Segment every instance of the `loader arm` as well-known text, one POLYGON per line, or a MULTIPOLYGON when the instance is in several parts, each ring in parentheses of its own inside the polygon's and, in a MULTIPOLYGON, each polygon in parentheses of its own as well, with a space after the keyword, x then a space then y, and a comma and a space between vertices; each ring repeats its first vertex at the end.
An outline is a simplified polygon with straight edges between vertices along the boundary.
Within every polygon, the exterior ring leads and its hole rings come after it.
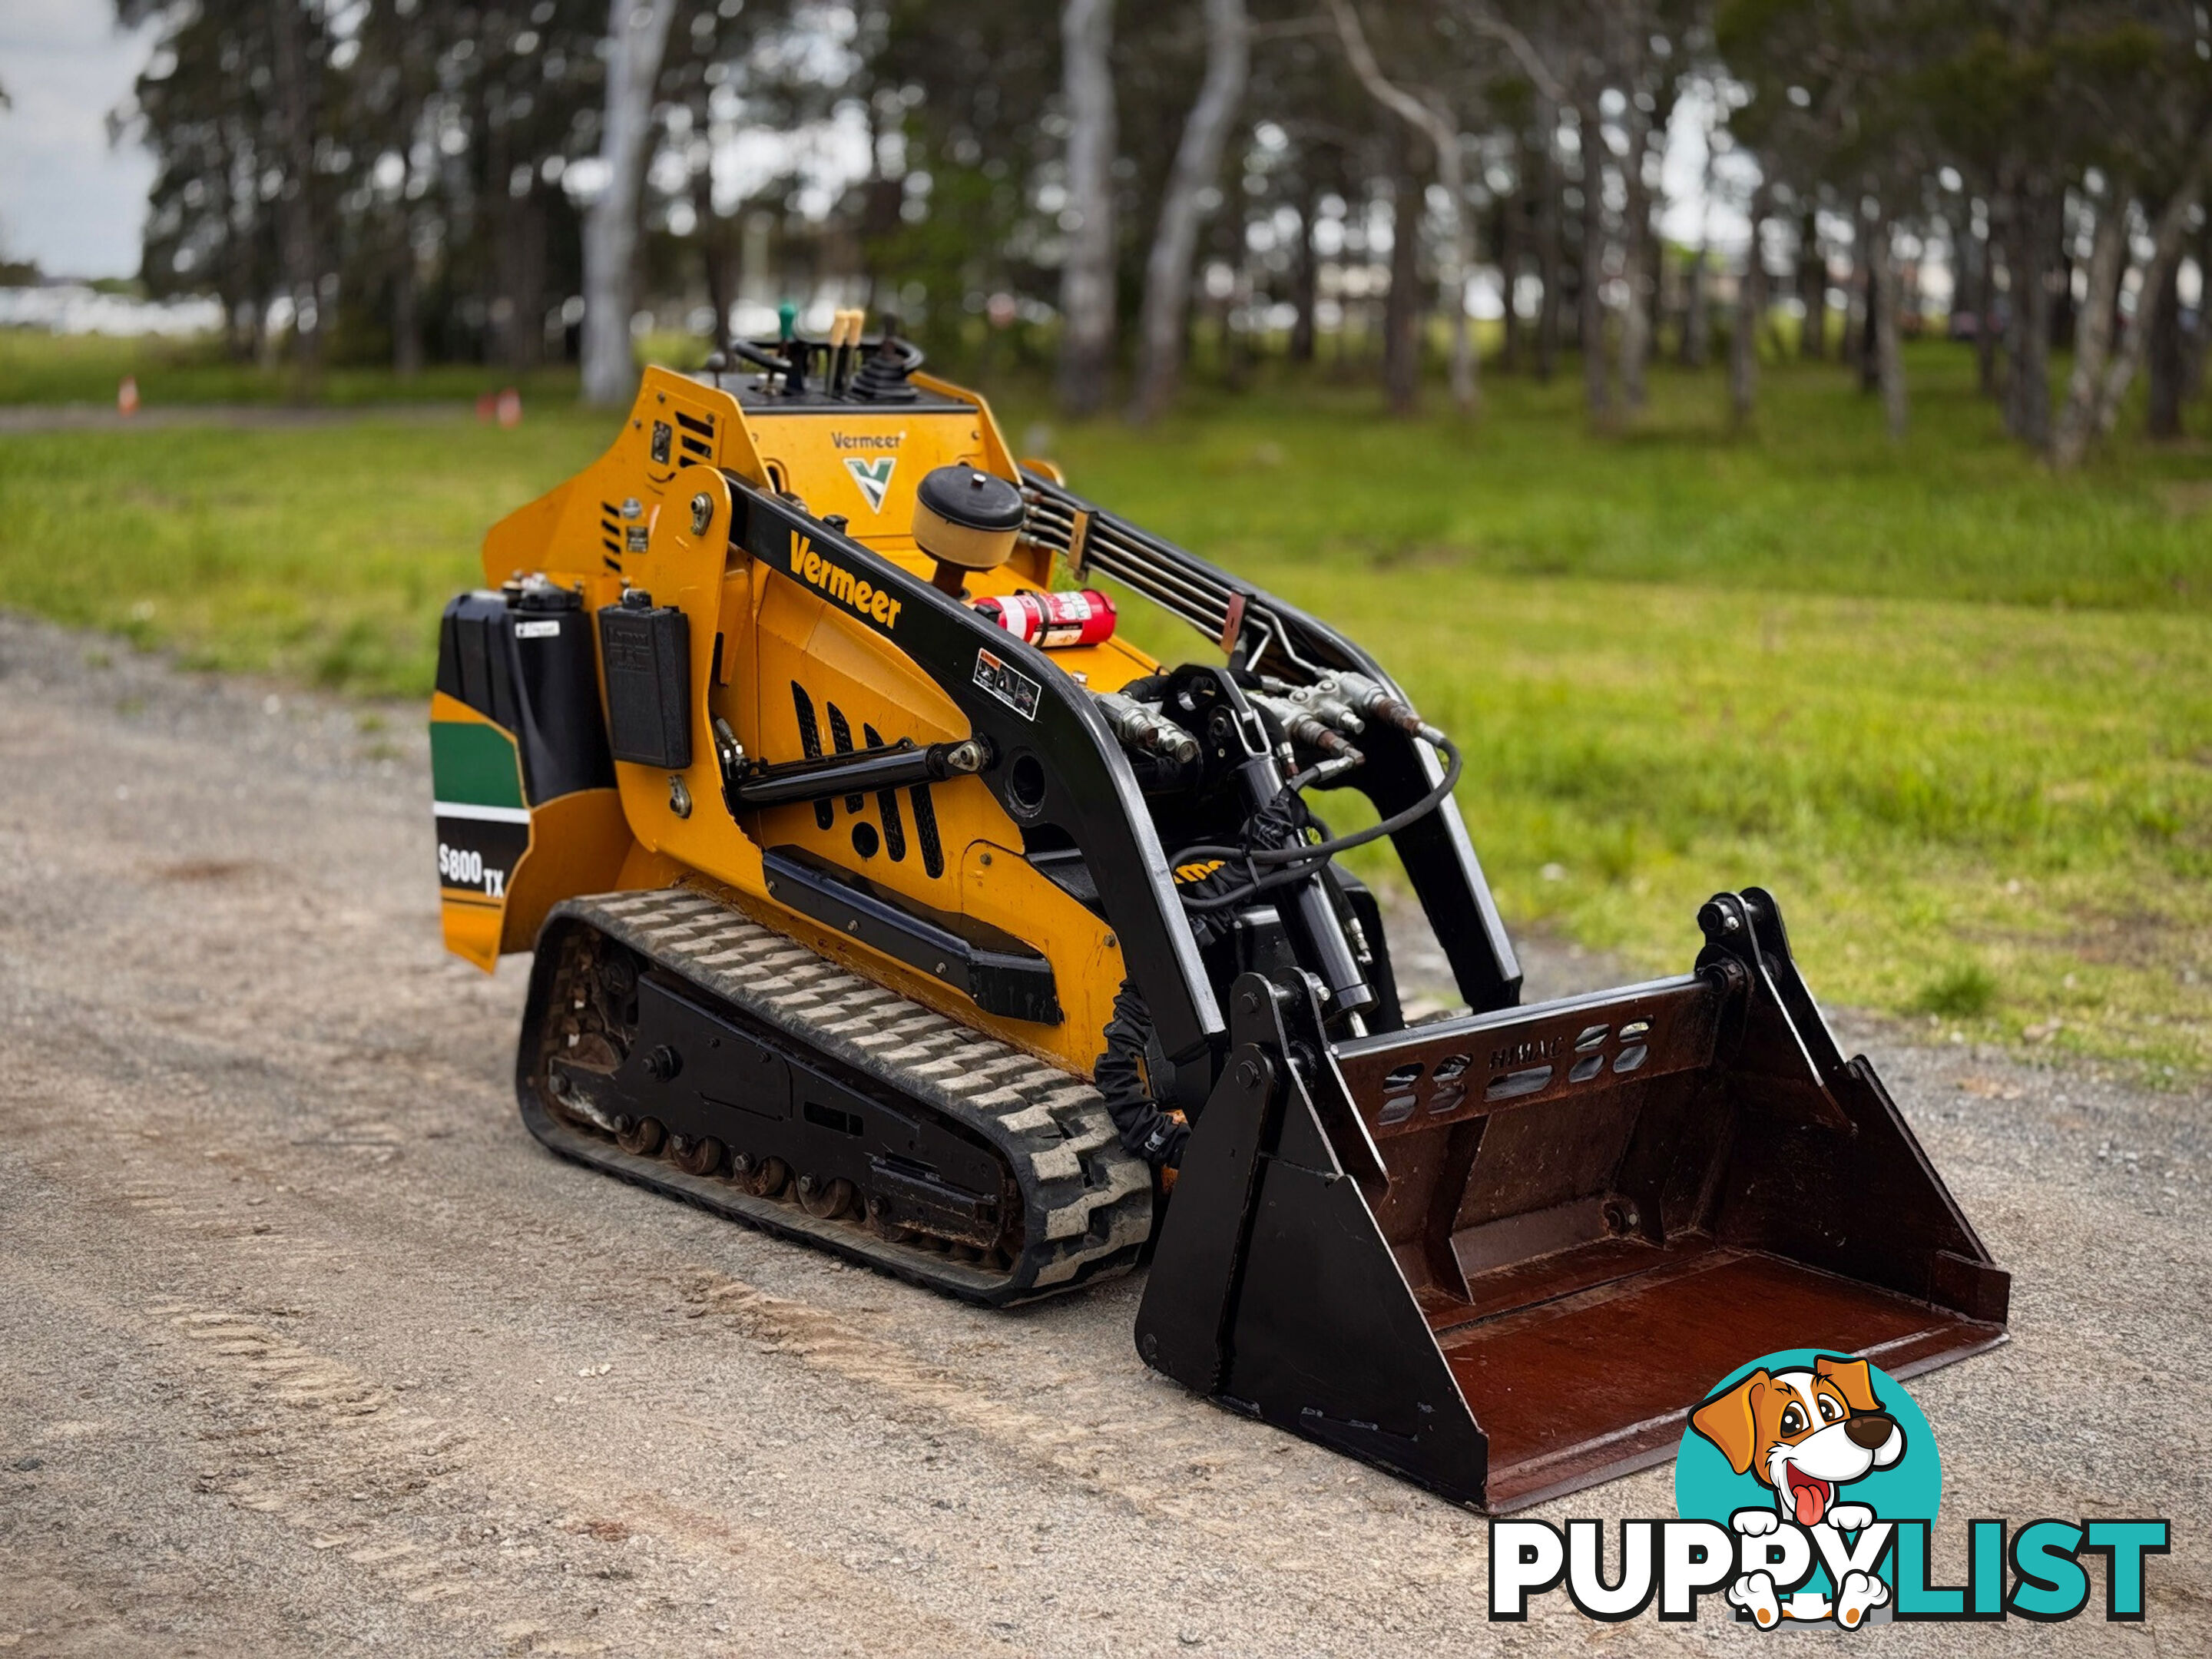
MULTIPOLYGON (((1030 544, 1063 557, 1078 580, 1092 572, 1121 581, 1192 625, 1245 670, 1283 665, 1298 678, 1352 669, 1396 690, 1389 672, 1358 644, 1297 608, 1075 495, 1035 469, 1024 469, 1023 480, 1032 507, 1024 534, 1030 544)), ((1455 800, 1449 798, 1390 838, 1432 929, 1450 963, 1462 998, 1476 1011, 1510 1006, 1520 1000, 1521 969, 1455 800)), ((1351 781, 1385 817, 1419 799, 1443 775, 1433 752, 1405 732, 1375 725, 1361 740, 1368 759, 1351 781)))

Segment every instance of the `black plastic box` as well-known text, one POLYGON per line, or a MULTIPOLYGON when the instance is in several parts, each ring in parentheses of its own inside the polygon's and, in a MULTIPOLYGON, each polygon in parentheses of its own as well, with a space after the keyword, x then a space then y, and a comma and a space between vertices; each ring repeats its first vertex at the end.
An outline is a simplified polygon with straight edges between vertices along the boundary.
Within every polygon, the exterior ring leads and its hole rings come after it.
POLYGON ((631 604, 606 606, 599 611, 611 750, 615 759, 673 771, 686 769, 691 762, 691 726, 689 705, 689 625, 678 609, 631 604))
POLYGON ((613 787, 615 781, 599 708, 598 677, 580 599, 574 592, 541 586, 515 593, 486 591, 464 593, 447 604, 441 619, 436 688, 488 717, 518 740, 528 803, 535 805, 580 789, 613 787))

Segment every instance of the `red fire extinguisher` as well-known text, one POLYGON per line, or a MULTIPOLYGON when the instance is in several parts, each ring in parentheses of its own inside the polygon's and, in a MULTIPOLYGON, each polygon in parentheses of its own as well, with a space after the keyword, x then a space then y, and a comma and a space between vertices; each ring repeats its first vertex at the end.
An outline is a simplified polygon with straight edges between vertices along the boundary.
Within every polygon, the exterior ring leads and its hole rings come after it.
POLYGON ((1086 589, 1056 592, 1024 592, 1011 595, 980 598, 971 602, 975 611, 1025 641, 1048 648, 1095 645, 1113 636, 1117 617, 1112 599, 1098 591, 1086 589))

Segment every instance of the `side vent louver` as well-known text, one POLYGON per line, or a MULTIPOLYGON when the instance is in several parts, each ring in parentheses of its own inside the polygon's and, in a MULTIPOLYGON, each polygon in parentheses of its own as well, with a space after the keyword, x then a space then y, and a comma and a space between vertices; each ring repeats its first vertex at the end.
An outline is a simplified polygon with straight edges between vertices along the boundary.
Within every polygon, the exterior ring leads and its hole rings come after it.
MULTIPOLYGON (((842 755, 852 753, 854 746, 849 725, 842 710, 834 702, 828 705, 827 710, 832 738, 836 753, 842 755)), ((848 812, 857 814, 864 809, 866 799, 864 793, 854 793, 844 796, 844 803, 848 812)))
POLYGON ((680 410, 675 411, 675 419, 683 434, 680 439, 680 446, 687 458, 704 462, 712 462, 714 425, 712 417, 696 416, 680 410))
MULTIPOLYGON (((882 824, 883 843, 888 857, 894 862, 902 862, 907 853, 902 819, 896 788, 878 791, 877 799, 882 824)), ((863 732, 866 745, 872 749, 883 746, 883 739, 873 726, 864 725, 863 732)))
POLYGON ((925 871, 932 879, 943 876, 945 862, 928 785, 912 785, 908 793, 914 811, 917 840, 921 848, 925 871))
MULTIPOLYGON (((812 699, 798 682, 793 681, 791 685, 804 756, 809 759, 818 759, 823 754, 812 699)), ((835 820, 835 809, 832 801, 822 800, 815 803, 814 810, 817 828, 825 830, 832 829, 835 820)))

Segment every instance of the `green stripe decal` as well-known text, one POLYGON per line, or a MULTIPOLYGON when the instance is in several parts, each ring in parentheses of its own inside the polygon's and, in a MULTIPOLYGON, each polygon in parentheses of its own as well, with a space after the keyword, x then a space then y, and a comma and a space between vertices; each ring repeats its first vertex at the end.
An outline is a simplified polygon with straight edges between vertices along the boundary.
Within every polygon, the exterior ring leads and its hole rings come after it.
POLYGON ((465 803, 484 806, 519 808, 525 806, 515 741, 501 728, 484 724, 432 721, 430 730, 434 796, 441 802, 465 803))

